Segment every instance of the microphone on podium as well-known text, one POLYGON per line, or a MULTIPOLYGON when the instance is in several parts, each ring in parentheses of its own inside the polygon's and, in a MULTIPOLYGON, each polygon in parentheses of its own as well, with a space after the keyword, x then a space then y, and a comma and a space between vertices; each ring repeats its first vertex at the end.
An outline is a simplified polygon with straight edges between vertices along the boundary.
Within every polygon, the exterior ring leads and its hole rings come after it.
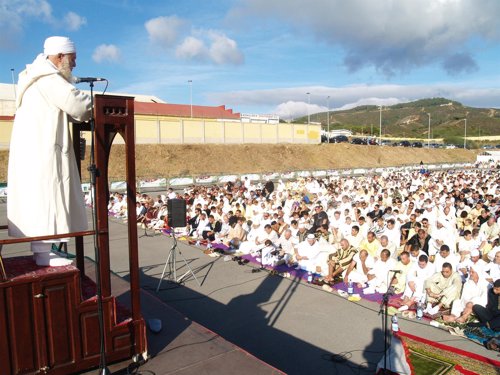
POLYGON ((93 82, 106 81, 108 80, 104 78, 94 77, 75 77, 74 75, 73 79, 73 83, 75 84, 89 82, 93 82))

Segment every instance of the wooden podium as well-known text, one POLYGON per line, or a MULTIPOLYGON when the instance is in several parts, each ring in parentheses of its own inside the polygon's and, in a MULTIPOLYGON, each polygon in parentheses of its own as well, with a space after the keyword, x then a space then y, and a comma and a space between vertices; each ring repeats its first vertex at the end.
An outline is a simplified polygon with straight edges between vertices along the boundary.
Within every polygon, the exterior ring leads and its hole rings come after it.
MULTIPOLYGON (((94 235, 93 231, 48 236, 0 240, 0 248, 5 245, 36 240, 74 237, 76 249, 76 266, 52 267, 38 267, 30 257, 13 257, 0 261, 0 371, 1 375, 34 374, 69 374, 100 366, 100 340, 95 285, 86 275, 84 256, 83 236, 94 235)), ((95 95, 95 164, 98 171, 95 188, 96 229, 98 233, 98 258, 95 265, 100 269, 104 325, 104 339, 107 362, 143 357, 147 356, 146 325, 140 313, 140 297, 138 251, 135 203, 136 193, 135 172, 134 101, 132 97, 95 95), (112 142, 117 133, 124 138, 126 150, 126 170, 128 217, 128 247, 130 278, 130 310, 119 305, 111 292, 108 217, 108 163, 112 142)), ((90 131, 90 124, 73 124, 74 148, 79 151, 79 131, 90 131)))

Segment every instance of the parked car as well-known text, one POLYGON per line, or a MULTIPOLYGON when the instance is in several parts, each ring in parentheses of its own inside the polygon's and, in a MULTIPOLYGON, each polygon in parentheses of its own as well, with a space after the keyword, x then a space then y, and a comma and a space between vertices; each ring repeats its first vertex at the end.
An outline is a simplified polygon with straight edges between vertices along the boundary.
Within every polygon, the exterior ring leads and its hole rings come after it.
POLYGON ((347 136, 343 135, 338 135, 331 138, 330 139, 330 143, 338 143, 349 142, 347 136))
POLYGON ((420 142, 413 142, 411 145, 411 147, 418 148, 422 148, 423 146, 424 145, 420 142))
POLYGON ((354 138, 351 140, 351 144, 363 145, 367 145, 367 141, 365 139, 359 138, 354 138))
POLYGON ((482 146, 482 150, 483 149, 489 150, 494 149, 494 146, 492 145, 486 145, 482 146))
POLYGON ((499 144, 495 146, 495 148, 500 149, 500 144, 499 144))
POLYGON ((387 140, 383 140, 380 145, 383 146, 388 146, 392 144, 392 142, 387 140))
POLYGON ((446 144, 445 147, 447 149, 456 149, 457 147, 456 145, 452 144, 446 144))
POLYGON ((398 146, 407 147, 411 147, 411 143, 409 141, 405 140, 401 141, 398 144, 398 146))
POLYGON ((368 145, 378 145, 378 143, 376 139, 375 138, 371 138, 366 140, 368 145))

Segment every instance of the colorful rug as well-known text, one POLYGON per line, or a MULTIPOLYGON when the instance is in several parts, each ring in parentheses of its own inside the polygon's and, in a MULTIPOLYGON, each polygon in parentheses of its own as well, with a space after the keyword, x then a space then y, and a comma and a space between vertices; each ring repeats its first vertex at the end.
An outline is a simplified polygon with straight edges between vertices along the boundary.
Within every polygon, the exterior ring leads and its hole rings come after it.
POLYGON ((405 349, 406 356, 409 361, 413 374, 456 374, 499 375, 500 362, 492 359, 458 349, 450 346, 435 342, 406 333, 399 331, 397 336, 402 342, 405 349))

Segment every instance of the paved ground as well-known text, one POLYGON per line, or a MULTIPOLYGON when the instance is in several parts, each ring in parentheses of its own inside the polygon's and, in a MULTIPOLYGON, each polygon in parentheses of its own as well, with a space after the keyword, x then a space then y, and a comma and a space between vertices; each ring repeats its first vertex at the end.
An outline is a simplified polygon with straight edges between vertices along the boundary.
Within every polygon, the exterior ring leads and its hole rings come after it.
MULTIPOLYGON (((381 317, 378 305, 367 301, 352 303, 336 295, 298 281, 270 275, 266 272, 252 273, 253 265, 241 266, 232 261, 224 262, 222 258, 210 258, 199 249, 180 242, 178 247, 177 266, 179 274, 183 274, 187 268, 180 254, 184 257, 200 281, 201 286, 190 276, 182 286, 168 281, 163 282, 159 294, 155 291, 171 245, 171 239, 161 235, 153 237, 144 237, 139 239, 141 276, 141 286, 147 292, 155 295, 171 307, 273 366, 289 374, 317 373, 322 374, 341 374, 350 373, 349 368, 355 373, 372 373, 378 361, 382 356, 384 346, 381 317), (330 359, 332 353, 346 353, 349 360, 343 364, 334 363, 330 359)), ((499 360, 498 353, 490 352, 468 340, 452 336, 423 322, 400 319, 400 326, 403 331, 499 360)), ((111 265, 114 272, 126 280, 129 273, 126 253, 127 227, 119 221, 111 219, 110 228, 111 265)), ((28 250, 19 245, 3 249, 3 256, 26 255, 28 250)), ((143 309, 146 318, 163 318, 159 310, 150 311, 146 305, 143 309)), ((92 259, 93 249, 89 240, 85 254, 92 259)), ((164 329, 176 331, 177 327, 169 327, 169 321, 163 321, 164 329)), ((0 204, 0 217, 5 217, 5 206, 0 204)), ((156 362, 162 358, 153 358, 156 362)))

